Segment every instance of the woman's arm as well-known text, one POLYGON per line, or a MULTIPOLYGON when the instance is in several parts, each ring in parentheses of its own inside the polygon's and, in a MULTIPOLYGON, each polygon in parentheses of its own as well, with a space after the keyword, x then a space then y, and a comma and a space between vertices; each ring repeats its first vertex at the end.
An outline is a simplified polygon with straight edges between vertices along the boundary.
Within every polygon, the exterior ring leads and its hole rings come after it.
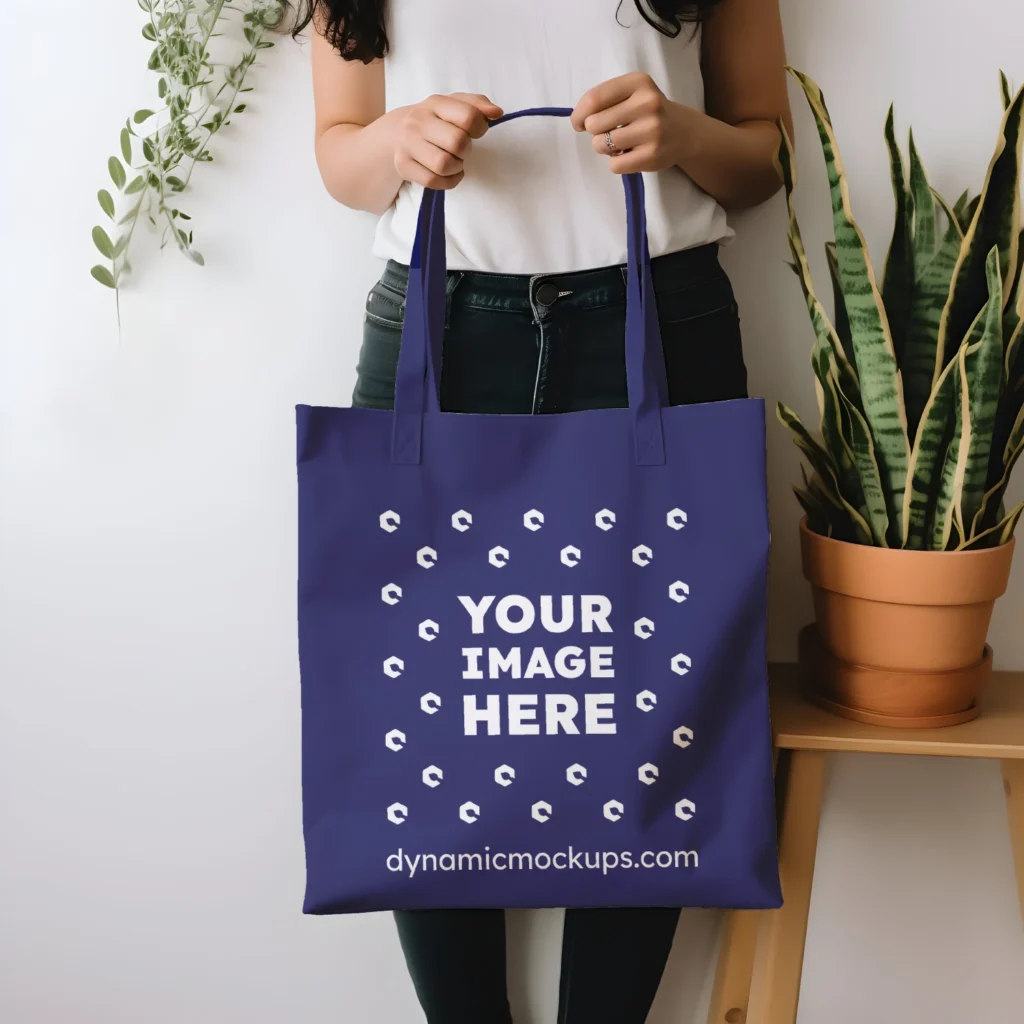
POLYGON ((792 123, 786 86, 784 46, 778 0, 723 0, 707 13, 702 29, 702 52, 707 114, 668 100, 648 75, 630 74, 605 82, 583 95, 573 114, 574 127, 592 133, 595 151, 610 157, 610 169, 616 173, 662 170, 675 165, 728 209, 744 208, 762 203, 782 186, 774 162, 781 140, 776 121, 782 118, 792 136, 792 123), (608 150, 605 135, 610 131, 615 150, 608 150))
POLYGON ((479 138, 487 129, 487 120, 501 115, 501 110, 485 97, 462 94, 430 97, 414 105, 385 112, 384 67, 382 60, 368 63, 344 60, 320 32, 313 32, 312 57, 316 134, 316 158, 327 192, 346 206, 381 214, 392 205, 403 181, 414 181, 432 188, 450 189, 463 179, 463 161, 473 138, 479 138))

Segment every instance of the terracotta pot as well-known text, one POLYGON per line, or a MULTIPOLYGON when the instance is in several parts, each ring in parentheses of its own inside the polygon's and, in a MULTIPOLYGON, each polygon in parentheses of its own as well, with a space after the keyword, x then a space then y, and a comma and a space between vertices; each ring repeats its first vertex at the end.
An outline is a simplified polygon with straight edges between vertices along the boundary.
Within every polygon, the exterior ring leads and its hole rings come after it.
POLYGON ((805 519, 800 525, 803 570, 812 587, 818 631, 824 646, 840 668, 822 680, 823 692, 831 702, 881 715, 939 717, 964 711, 973 701, 991 671, 985 643, 994 603, 1007 587, 1015 543, 971 552, 927 552, 880 548, 832 540, 809 531, 805 519))

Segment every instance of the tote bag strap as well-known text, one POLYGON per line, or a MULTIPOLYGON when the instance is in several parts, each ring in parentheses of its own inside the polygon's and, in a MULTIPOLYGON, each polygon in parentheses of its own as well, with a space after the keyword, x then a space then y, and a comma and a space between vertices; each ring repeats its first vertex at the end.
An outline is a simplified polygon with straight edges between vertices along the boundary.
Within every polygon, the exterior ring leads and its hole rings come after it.
MULTIPOLYGON (((445 191, 424 189, 411 258, 405 315, 396 380, 392 443, 392 463, 414 465, 421 463, 424 415, 439 414, 439 383, 444 337, 447 267, 444 222, 445 191)), ((654 293, 646 228, 643 178, 639 173, 622 176, 626 202, 627 248, 625 349, 629 406, 634 433, 635 461, 641 465, 664 465, 665 457, 661 410, 668 403, 664 360, 654 293)), ((571 108, 548 107, 515 111, 491 122, 491 127, 524 116, 569 116, 571 108)))

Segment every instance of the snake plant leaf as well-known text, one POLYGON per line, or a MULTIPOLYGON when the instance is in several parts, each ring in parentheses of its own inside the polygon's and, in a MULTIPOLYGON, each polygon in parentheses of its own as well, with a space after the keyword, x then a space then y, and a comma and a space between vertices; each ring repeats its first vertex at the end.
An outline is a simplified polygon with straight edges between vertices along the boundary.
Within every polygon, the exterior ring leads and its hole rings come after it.
POLYGON ((964 210, 961 222, 961 227, 965 235, 973 221, 982 197, 980 194, 971 198, 964 210))
POLYGON ((948 202, 944 198, 936 189, 932 188, 931 193, 935 204, 940 208, 947 219, 947 227, 953 229, 959 236, 962 240, 964 233, 959 221, 955 208, 949 206, 948 202))
POLYGON ((972 524, 971 537, 983 531, 996 515, 1003 499, 1013 470, 1024 451, 1024 407, 1022 407, 1011 430, 1005 446, 1001 453, 1000 466, 1000 474, 996 482, 985 494, 981 505, 972 524))
POLYGON ((1015 96, 1004 114, 997 148, 989 168, 979 204, 964 239, 947 301, 941 317, 933 380, 937 380, 947 356, 967 333, 978 311, 985 304, 987 292, 986 260, 993 245, 998 248, 1003 291, 1005 296, 1016 273, 1020 223, 1020 170, 1023 143, 1024 87, 1015 96))
MULTIPOLYGON (((889 157, 891 178, 895 201, 895 215, 893 231, 883 271, 882 298, 890 326, 895 353, 898 361, 902 354, 910 317, 910 306, 913 293, 916 257, 912 224, 914 214, 912 200, 907 188, 902 155, 896 140, 894 126, 894 107, 890 105, 885 125, 884 135, 889 157)), ((841 287, 834 290, 841 294, 841 287)), ((836 249, 833 242, 833 256, 836 249)), ((838 263, 835 278, 838 274, 838 263)))
POLYGON ((829 268, 833 291, 834 314, 833 318, 836 333, 839 338, 845 353, 852 355, 853 349, 851 331, 840 280, 834 242, 825 242, 826 258, 829 268))
MULTIPOLYGON (((789 223, 788 228, 788 238, 793 259, 793 266, 802 287, 817 341, 815 351, 823 347, 833 352, 844 382, 850 393, 859 399, 860 388, 856 371, 849 356, 815 292, 808 259, 801 235, 793 202, 796 180, 793 148, 785 126, 780 119, 779 126, 782 138, 776 164, 784 183, 789 223)), ((812 352, 812 366, 816 366, 814 352, 812 352)), ((842 308, 845 314, 845 302, 842 308)))
POLYGON ((1000 546, 1009 543, 1018 522, 1024 512, 1024 501, 1007 514, 1000 522, 965 541, 958 550, 975 550, 981 548, 1000 546))
POLYGON ((793 491, 802 509, 807 517, 808 525, 812 532, 825 536, 829 536, 829 517, 819 500, 811 495, 807 490, 794 486, 793 491))
POLYGON ((818 440, 811 435, 795 412, 780 401, 777 405, 777 417, 782 424, 790 430, 797 446, 806 458, 812 469, 826 483, 830 501, 838 508, 842 508, 843 504, 836 481, 836 467, 832 456, 818 440))
POLYGON ((935 479, 940 469, 953 433, 956 395, 955 372, 957 364, 955 360, 946 365, 922 413, 908 467, 908 485, 905 495, 903 522, 903 547, 910 549, 924 549, 931 544, 931 519, 935 497, 935 479))
POLYGON ((970 193, 970 189, 965 189, 954 205, 953 208, 957 220, 963 232, 968 227, 972 218, 972 214, 968 214, 968 208, 971 201, 970 193))
POLYGON ((848 448, 852 450, 853 463, 860 485, 860 505, 867 515, 862 515, 870 527, 874 545, 888 548, 889 520, 885 497, 871 433, 861 412, 842 391, 835 374, 831 373, 828 378, 829 389, 826 395, 826 408, 829 404, 829 398, 838 403, 842 415, 841 426, 848 448))
POLYGON ((888 322, 864 237, 852 216, 847 182, 830 118, 820 88, 804 74, 790 70, 802 87, 811 107, 824 153, 831 194, 838 266, 852 332, 854 351, 853 359, 860 382, 863 412, 875 444, 875 454, 882 477, 890 525, 898 538, 909 454, 909 443, 901 380, 888 322))
POLYGON ((963 231, 955 217, 950 217, 939 247, 932 259, 922 271, 916 283, 911 310, 911 319, 906 348, 901 365, 905 394, 907 417, 911 438, 916 440, 923 409, 935 387, 934 368, 936 363, 939 328, 943 311, 948 297, 953 274, 963 243, 963 231))
POLYGON ((1012 314, 1013 318, 1007 333, 1008 336, 1016 326, 1024 317, 1024 229, 1018 234, 1017 257, 1017 263, 1009 293, 1005 298, 1005 304, 1008 316, 1012 314))
POLYGON ((910 186, 913 198, 913 237, 915 276, 919 275, 934 256, 937 242, 935 201, 924 166, 915 144, 913 132, 909 132, 910 186))
POLYGON ((834 356, 826 347, 818 346, 811 359, 821 390, 823 401, 821 432, 824 446, 831 456, 835 468, 839 494, 869 523, 874 544, 880 535, 884 547, 888 522, 882 497, 882 519, 877 523, 872 521, 872 510, 865 496, 869 483, 865 485, 853 446, 853 426, 839 396, 838 371, 834 356))
POLYGON ((988 301, 972 327, 966 354, 967 379, 963 383, 966 393, 967 417, 961 437, 963 470, 957 521, 966 530, 972 526, 976 515, 981 508, 989 475, 990 455, 1002 384, 1003 341, 1002 336, 1002 286, 999 250, 994 246, 987 259, 988 301))
POLYGON ((1004 110, 1008 108, 1012 101, 1012 93, 1009 81, 1004 71, 1000 70, 1000 89, 1004 110))
POLYGON ((1015 308, 1004 316, 1003 325, 1004 334, 1007 338, 1003 363, 1005 385, 997 416, 990 459, 989 474, 990 484, 1000 478, 1005 460, 1005 453, 1017 421, 1024 407, 1024 283, 1019 289, 1015 308))
POLYGON ((806 429, 796 413, 780 402, 777 406, 777 415, 780 422, 790 430, 798 447, 807 459, 830 503, 836 506, 852 523, 855 536, 849 539, 868 545, 872 544, 871 531, 860 512, 851 505, 841 493, 838 482, 836 465, 831 454, 806 429))
POLYGON ((944 452, 935 495, 935 504, 927 549, 943 552, 948 548, 953 529, 954 512, 958 505, 960 478, 958 474, 960 463, 960 451, 965 418, 964 404, 966 371, 964 363, 967 348, 964 344, 950 365, 953 385, 953 430, 944 452))

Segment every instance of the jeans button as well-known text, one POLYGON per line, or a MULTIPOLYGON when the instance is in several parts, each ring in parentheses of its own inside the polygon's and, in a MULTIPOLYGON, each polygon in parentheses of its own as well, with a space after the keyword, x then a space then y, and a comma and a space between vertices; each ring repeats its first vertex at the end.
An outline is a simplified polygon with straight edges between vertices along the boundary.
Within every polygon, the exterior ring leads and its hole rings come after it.
POLYGON ((552 306, 557 300, 559 295, 559 291, 557 287, 551 283, 545 282, 538 287, 535 294, 535 298, 538 303, 545 306, 552 306))

